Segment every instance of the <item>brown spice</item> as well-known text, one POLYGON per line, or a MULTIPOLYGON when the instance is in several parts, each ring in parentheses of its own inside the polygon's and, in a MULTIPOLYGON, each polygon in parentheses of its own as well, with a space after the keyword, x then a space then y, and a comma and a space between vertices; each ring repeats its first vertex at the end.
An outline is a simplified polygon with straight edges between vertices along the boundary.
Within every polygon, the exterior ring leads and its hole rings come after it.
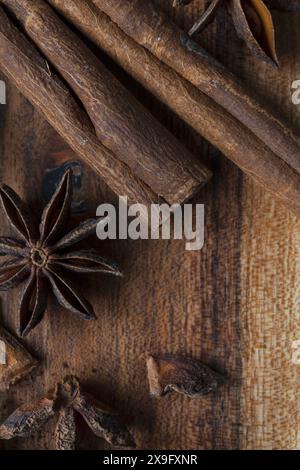
POLYGON ((134 41, 126 34, 89 0, 47 0, 62 14, 89 38, 93 41, 125 69, 130 74, 158 98, 173 110, 192 127, 214 145, 251 177, 277 197, 299 216, 300 215, 299 176, 257 138, 249 130, 222 108, 149 52, 134 41))
POLYGON ((104 66, 75 33, 73 33, 46 2, 39 0, 3 0, 2 2, 19 20, 27 33, 48 59, 58 70, 80 99, 93 122, 98 137, 105 146, 132 169, 133 173, 146 183, 153 191, 162 197, 170 204, 183 202, 195 194, 210 177, 210 173, 195 156, 191 154, 131 95, 104 66))
POLYGON ((86 320, 92 320, 96 318, 92 307, 87 300, 78 293, 68 279, 67 272, 88 273, 108 273, 117 276, 121 275, 120 271, 115 263, 100 256, 92 250, 71 251, 70 247, 96 232, 97 219, 91 219, 87 220, 71 231, 64 235, 65 225, 69 215, 72 198, 72 172, 67 170, 50 201, 43 211, 40 224, 36 220, 33 213, 11 188, 1 185, 0 190, 0 198, 6 215, 12 227, 18 233, 18 239, 4 237, 0 238, 0 256, 7 256, 0 268, 0 290, 7 290, 13 288, 26 281, 21 298, 19 313, 20 320, 19 331, 22 336, 26 335, 40 323, 43 318, 47 305, 48 292, 51 288, 56 298, 61 305, 86 320))
POLYGON ((1 69, 11 80, 32 104, 41 112, 48 121, 70 146, 108 185, 118 196, 127 195, 129 203, 141 203, 149 208, 150 204, 159 202, 157 196, 133 174, 131 170, 124 164, 116 159, 112 152, 102 145, 96 135, 93 127, 86 114, 79 106, 66 86, 50 68, 47 63, 27 39, 11 22, 0 5, 0 63, 1 69))
POLYGON ((225 380, 222 376, 203 364, 190 358, 185 358, 177 356, 166 355, 160 356, 152 356, 150 355, 147 360, 148 378, 151 396, 161 397, 172 391, 186 395, 191 397, 195 397, 205 395, 216 389, 225 380))
POLYGON ((162 13, 154 0, 92 0, 95 4, 113 20, 120 28, 138 43, 147 49, 162 61, 174 69, 183 77, 215 101, 246 126, 250 130, 276 154, 293 168, 300 173, 300 139, 297 137, 266 109, 262 108, 254 97, 250 95, 242 83, 211 56, 174 23, 162 13))
POLYGON ((1 358, 0 367, 0 391, 3 392, 7 390, 12 385, 27 375, 38 365, 38 361, 34 359, 28 351, 7 331, 0 325, 0 354, 1 358))
MULTIPOLYGON (((276 52, 275 37, 275 30, 272 17, 269 10, 272 9, 283 11, 293 11, 300 10, 300 0, 294 0, 290 1, 282 0, 252 0, 245 2, 241 0, 211 0, 209 4, 200 18, 193 26, 188 34, 192 37, 205 28, 214 18, 221 6, 226 5, 238 34, 246 43, 253 54, 266 62, 278 66, 278 61, 276 52)), ((194 0, 174 0, 174 6, 186 5, 191 3, 194 0)))
MULTIPOLYGON (((192 37, 204 29, 214 18, 219 10, 225 5, 231 16, 236 30, 238 34, 245 42, 254 55, 267 63, 277 66, 279 65, 276 52, 275 37, 275 30, 271 13, 263 0, 252 0, 245 2, 241 0, 211 0, 201 17, 193 26, 188 34, 192 37)), ((184 0, 185 5, 190 3, 194 0, 184 0)), ((181 5, 180 0, 174 3, 181 5)))
POLYGON ((115 412, 105 405, 99 402, 92 397, 82 392, 81 387, 75 376, 69 376, 57 385, 55 393, 51 394, 50 398, 46 398, 24 405, 19 408, 11 415, 7 419, 0 427, 0 439, 8 440, 17 437, 26 437, 37 431, 56 415, 58 416, 57 424, 55 434, 55 448, 58 450, 75 450, 76 431, 75 414, 81 415, 94 434, 99 437, 104 439, 113 446, 123 448, 131 448, 135 447, 133 439, 129 432, 115 412))

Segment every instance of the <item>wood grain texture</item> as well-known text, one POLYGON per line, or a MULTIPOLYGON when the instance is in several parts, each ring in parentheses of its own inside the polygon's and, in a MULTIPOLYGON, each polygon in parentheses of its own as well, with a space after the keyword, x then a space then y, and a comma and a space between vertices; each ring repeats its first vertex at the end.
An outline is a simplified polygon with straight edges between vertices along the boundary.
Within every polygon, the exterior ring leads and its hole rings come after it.
MULTIPOLYGON (((44 322, 26 340, 27 346, 41 358, 41 366, 30 376, 12 388, 9 395, 0 395, 0 419, 4 419, 19 404, 42 395, 67 373, 76 373, 90 392, 122 411, 141 449, 299 449, 299 366, 292 364, 292 341, 300 339, 299 296, 299 251, 300 223, 232 164, 205 143, 175 116, 126 78, 127 82, 137 94, 187 146, 198 152, 205 153, 215 175, 212 181, 193 201, 206 203, 205 247, 201 252, 186 252, 184 241, 124 241, 94 242, 97 248, 121 262, 126 276, 121 280, 88 277, 81 286, 96 306, 97 322, 84 324, 51 302, 44 322), (228 383, 209 396, 195 400, 175 395, 156 400, 150 398, 146 379, 145 352, 156 353, 183 353, 197 358, 227 375, 228 383)), ((49 126, 15 89, 9 85, 8 104, 2 112, 0 178, 33 202, 41 200, 41 182, 46 169, 75 157, 49 126)), ((300 77, 299 16, 275 15, 275 21, 278 33, 278 50, 282 65, 279 74, 256 61, 236 37, 231 27, 220 18, 199 38, 199 42, 240 76, 298 130, 300 126, 299 109, 291 104, 290 91, 291 82, 300 77)), ((82 193, 87 203, 87 214, 93 215, 98 204, 103 201, 116 201, 113 195, 88 168, 84 168, 82 193)), ((0 443, 3 447, 13 449, 52 448, 51 430, 56 424, 52 424, 30 439, 0 443)), ((4 323, 12 328, 16 326, 17 318, 15 307, 18 293, 11 292, 3 296, 4 323)), ((187 29, 196 19, 202 4, 200 0, 185 10, 176 11, 176 21, 187 29)), ((79 448, 99 449, 105 446, 81 424, 79 448)), ((171 15, 175 15, 170 1, 160 0, 162 7, 171 15)))

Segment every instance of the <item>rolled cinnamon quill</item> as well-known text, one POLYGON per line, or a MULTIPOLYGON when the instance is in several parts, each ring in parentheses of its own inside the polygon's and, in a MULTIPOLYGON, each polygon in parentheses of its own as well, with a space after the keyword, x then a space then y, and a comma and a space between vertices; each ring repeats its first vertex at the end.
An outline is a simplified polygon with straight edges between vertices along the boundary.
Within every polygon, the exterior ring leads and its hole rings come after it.
POLYGON ((286 204, 295 214, 300 215, 299 196, 299 175, 267 147, 243 125, 221 107, 148 51, 139 45, 127 35, 105 14, 89 0, 47 0, 54 7, 83 33, 153 94, 171 108, 186 122, 220 150, 231 160, 256 181, 286 204))
POLYGON ((104 66, 85 44, 80 39, 59 17, 53 9, 43 0, 1 0, 22 24, 26 32, 46 57, 60 73, 80 99, 92 121, 99 139, 109 149, 122 161, 131 168, 133 173, 146 183, 152 190, 171 204, 183 202, 191 197, 210 178, 210 172, 163 127, 104 66))
POLYGON ((248 93, 242 83, 232 74, 194 41, 161 11, 154 0, 93 0, 94 4, 107 14, 125 32, 137 42, 151 52, 162 61, 174 69, 182 76, 224 108, 249 129, 277 155, 300 173, 300 138, 296 136, 266 109, 260 106, 256 99, 248 93))
POLYGON ((27 39, 11 22, 0 5, 0 69, 7 75, 20 91, 44 116, 48 121, 70 146, 108 185, 117 195, 127 195, 132 204, 138 202, 148 207, 151 203, 157 202, 157 198, 151 190, 133 175, 130 169, 124 164, 116 159, 114 155, 98 141, 94 129, 85 112, 79 106, 66 86, 49 68, 46 62, 35 48, 27 39))

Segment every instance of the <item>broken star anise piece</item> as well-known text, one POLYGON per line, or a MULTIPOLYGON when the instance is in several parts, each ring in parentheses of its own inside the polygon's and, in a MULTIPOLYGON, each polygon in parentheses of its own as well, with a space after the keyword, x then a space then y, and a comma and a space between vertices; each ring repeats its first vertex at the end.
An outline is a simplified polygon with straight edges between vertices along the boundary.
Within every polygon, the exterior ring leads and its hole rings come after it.
MULTIPOLYGON (((300 10, 300 0, 210 0, 204 12, 200 18, 193 26, 189 32, 191 37, 203 30, 214 18, 219 9, 225 4, 232 18, 236 30, 238 34, 245 42, 254 55, 266 62, 276 66, 279 65, 276 52, 275 35, 275 30, 271 14, 269 9, 276 9, 282 11, 293 11, 300 10)), ((194 0, 174 0, 174 6, 187 5, 194 0)))
POLYGON ((0 427, 0 439, 8 440, 17 437, 27 437, 47 423, 49 419, 56 415, 57 417, 57 423, 55 433, 55 448, 58 450, 75 450, 76 428, 75 414, 81 415, 84 420, 96 436, 104 439, 110 444, 118 448, 134 448, 135 444, 131 435, 116 413, 109 408, 83 392, 77 378, 73 376, 68 376, 61 382, 57 386, 54 394, 51 394, 50 398, 44 398, 35 402, 21 406, 11 415, 7 419, 0 427))
POLYGON ((108 273, 119 276, 121 274, 116 264, 100 256, 92 250, 71 251, 69 247, 84 239, 95 232, 98 219, 89 219, 67 234, 63 235, 64 226, 69 215, 72 197, 72 173, 69 169, 64 175, 53 196, 43 212, 40 224, 36 222, 33 213, 12 189, 4 185, 0 186, 0 198, 8 220, 18 235, 18 239, 0 237, 0 256, 4 256, 5 260, 0 266, 0 290, 7 290, 13 288, 26 281, 21 298, 19 313, 20 317, 19 334, 24 337, 42 320, 47 304, 47 294, 50 287, 58 301, 65 308, 79 315, 84 319, 91 320, 96 318, 92 307, 86 299, 76 292, 68 278, 67 271, 71 271, 79 273, 108 273))
POLYGON ((208 394, 214 390, 225 381, 224 377, 207 366, 193 359, 176 356, 167 355, 159 356, 155 356, 149 355, 147 362, 148 380, 150 388, 150 394, 155 397, 161 397, 172 391, 192 397, 196 397, 208 394))
POLYGON ((0 325, 0 391, 3 392, 8 390, 10 386, 20 380, 32 371, 36 367, 38 363, 24 347, 7 331, 0 325))

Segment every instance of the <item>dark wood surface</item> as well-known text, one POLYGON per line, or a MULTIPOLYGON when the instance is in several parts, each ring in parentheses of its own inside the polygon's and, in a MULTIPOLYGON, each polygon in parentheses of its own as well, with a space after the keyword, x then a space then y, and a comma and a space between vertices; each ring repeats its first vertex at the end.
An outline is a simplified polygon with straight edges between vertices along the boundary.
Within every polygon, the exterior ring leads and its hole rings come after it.
MULTIPOLYGON (((0 417, 1 421, 20 404, 41 396, 66 374, 75 373, 90 392, 115 406, 125 417, 141 449, 287 449, 299 447, 299 367, 292 363, 292 342, 300 338, 299 296, 300 238, 300 222, 221 155, 116 68, 116 73, 176 136, 214 170, 214 178, 192 202, 205 203, 205 246, 201 252, 186 252, 184 241, 93 241, 100 252, 113 257, 121 263, 126 274, 120 281, 105 276, 78 278, 78 285, 93 302, 98 318, 96 322, 84 323, 51 300, 44 322, 26 339, 25 344, 41 360, 39 368, 0 397, 0 417), (146 378, 145 357, 147 353, 178 353, 194 356, 227 375, 228 383, 210 396, 194 400, 177 395, 171 395, 159 400, 150 399, 146 378)), ((44 192, 49 188, 49 170, 78 158, 8 81, 7 106, 1 106, 1 150, 0 181, 10 185, 32 204, 35 210, 41 210, 44 192)), ((246 82, 291 126, 299 130, 300 124, 299 108, 291 103, 291 82, 300 78, 300 15, 274 14, 281 67, 279 72, 256 61, 237 38, 230 22, 221 17, 197 40, 246 82)), ((82 186, 76 192, 76 200, 83 203, 84 213, 73 218, 92 216, 100 202, 116 202, 115 196, 88 167, 82 166, 82 186)), ((53 449, 52 429, 56 422, 29 438, 0 443, 5 449, 53 449)), ((17 328, 18 291, 11 291, 1 296, 3 323, 13 331, 17 328)), ((187 29, 197 17, 203 2, 198 0, 184 10, 174 11, 169 0, 160 0, 161 5, 187 29)), ((95 449, 107 448, 106 444, 94 437, 83 423, 79 423, 78 448, 95 449)), ((9 231, 1 215, 1 235, 9 231)))

